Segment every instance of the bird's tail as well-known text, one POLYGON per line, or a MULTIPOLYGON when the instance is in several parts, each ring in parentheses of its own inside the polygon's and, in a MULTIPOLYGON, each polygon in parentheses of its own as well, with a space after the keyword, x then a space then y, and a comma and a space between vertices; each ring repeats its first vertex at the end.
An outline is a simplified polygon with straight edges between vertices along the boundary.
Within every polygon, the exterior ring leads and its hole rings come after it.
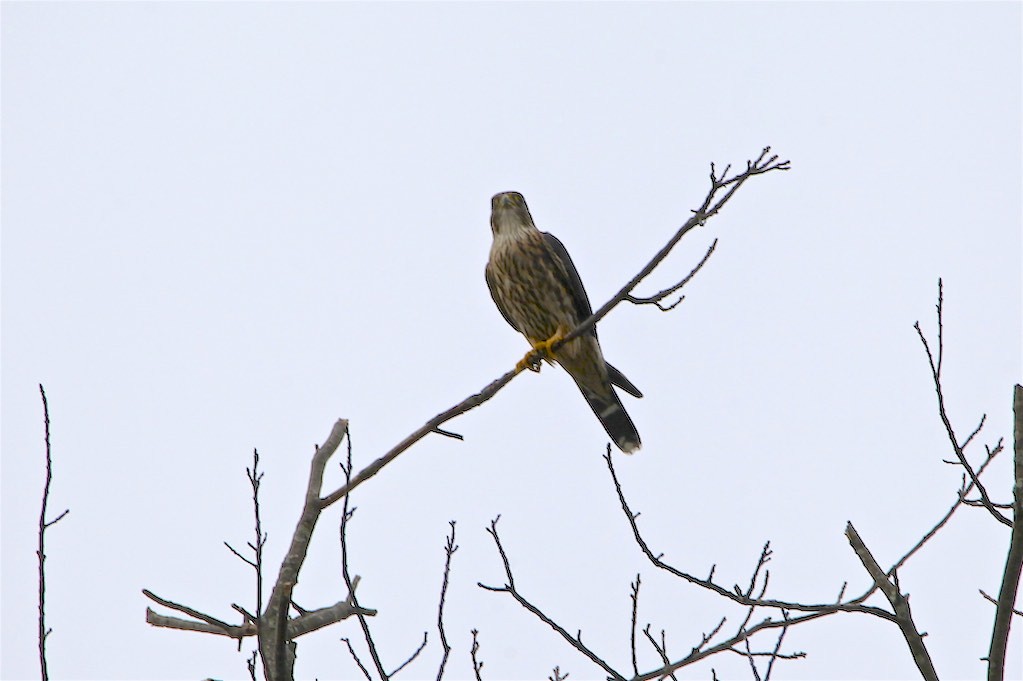
POLYGON ((631 454, 640 449, 641 445, 640 435, 613 388, 608 386, 609 397, 591 392, 580 386, 581 391, 587 402, 615 444, 626 454, 631 454))

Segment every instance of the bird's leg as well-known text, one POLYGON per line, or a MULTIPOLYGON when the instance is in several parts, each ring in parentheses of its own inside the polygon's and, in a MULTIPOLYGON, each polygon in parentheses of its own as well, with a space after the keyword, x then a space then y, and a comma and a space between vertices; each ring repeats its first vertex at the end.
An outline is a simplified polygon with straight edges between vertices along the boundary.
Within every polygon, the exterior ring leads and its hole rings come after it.
POLYGON ((552 360, 554 357, 552 346, 562 341, 567 334, 568 330, 563 326, 559 326, 553 335, 548 339, 534 343, 532 348, 516 365, 516 371, 519 372, 527 368, 532 371, 539 372, 543 359, 552 360))

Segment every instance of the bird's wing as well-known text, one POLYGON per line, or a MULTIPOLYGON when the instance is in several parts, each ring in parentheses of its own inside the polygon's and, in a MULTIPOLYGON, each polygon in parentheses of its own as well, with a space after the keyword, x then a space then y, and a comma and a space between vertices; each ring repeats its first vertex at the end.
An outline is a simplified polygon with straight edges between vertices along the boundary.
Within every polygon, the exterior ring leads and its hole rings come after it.
MULTIPOLYGON (((583 321, 592 314, 591 306, 580 276, 571 258, 563 244, 554 236, 548 233, 543 233, 544 241, 554 253, 563 265, 568 277, 568 281, 579 320, 583 321)), ((606 364, 610 383, 622 389, 629 394, 637 398, 643 398, 642 392, 637 388, 618 370, 610 364, 606 364)), ((597 335, 595 325, 588 331, 595 339, 597 335)))
MULTIPOLYGON (((592 312, 591 306, 580 276, 567 250, 559 239, 549 233, 543 232, 542 236, 545 243, 553 252, 556 257, 562 264, 567 275, 569 288, 577 315, 580 322, 591 316, 592 312)), ((587 332, 596 338, 596 331, 595 326, 587 332)))
POLYGON ((485 277, 491 296, 500 312, 504 318, 512 328, 521 333, 521 330, 513 321, 502 302, 501 297, 496 293, 497 287, 493 279, 492 268, 488 265, 485 269, 485 277))

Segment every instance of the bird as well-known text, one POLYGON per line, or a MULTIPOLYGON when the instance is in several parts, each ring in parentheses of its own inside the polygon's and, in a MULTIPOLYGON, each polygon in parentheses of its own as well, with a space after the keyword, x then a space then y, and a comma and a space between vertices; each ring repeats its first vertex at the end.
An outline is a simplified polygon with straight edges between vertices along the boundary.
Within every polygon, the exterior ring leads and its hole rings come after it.
POLYGON ((531 366, 538 356, 557 363, 567 371, 616 446, 628 455, 641 448, 640 435, 615 391, 614 385, 637 398, 644 396, 621 372, 604 360, 595 326, 552 351, 552 347, 592 314, 591 305, 577 269, 562 242, 550 233, 540 231, 535 225, 523 195, 510 190, 494 195, 491 202, 491 227, 493 239, 485 272, 486 281, 495 304, 506 321, 529 341, 533 348, 517 366, 517 371, 531 366))

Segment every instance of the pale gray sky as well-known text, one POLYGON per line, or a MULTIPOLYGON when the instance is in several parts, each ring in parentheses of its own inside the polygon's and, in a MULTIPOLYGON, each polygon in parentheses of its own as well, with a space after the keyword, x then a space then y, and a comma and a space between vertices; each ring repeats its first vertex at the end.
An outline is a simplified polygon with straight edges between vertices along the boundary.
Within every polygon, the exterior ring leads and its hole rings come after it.
MULTIPOLYGON (((511 368, 527 347, 493 307, 482 276, 489 246, 489 198, 499 190, 523 191, 539 226, 560 236, 599 306, 644 264, 705 196, 709 162, 742 164, 769 143, 793 169, 750 181, 721 215, 687 238, 641 292, 653 291, 687 273, 715 236, 719 249, 673 313, 622 306, 600 325, 604 353, 646 393, 643 400, 624 399, 645 443, 636 457, 615 456, 620 476, 652 547, 683 568, 744 584, 766 539, 774 546, 769 596, 830 601, 844 581, 858 594, 868 580, 841 532, 850 519, 886 566, 936 522, 954 499, 961 471, 940 461, 950 455, 914 320, 933 337, 937 278, 944 281, 948 412, 962 436, 989 414, 972 456, 1010 432, 1011 385, 1021 378, 1021 7, 1019 3, 660 3, 654 4, 2 3, 2 421, 2 678, 35 678, 35 525, 43 476, 40 381, 50 396, 55 466, 52 507, 72 512, 49 536, 49 648, 54 679, 241 679, 250 645, 147 626, 143 587, 233 621, 232 601, 252 607, 251 573, 221 545, 249 541, 251 512, 244 472, 255 446, 262 454, 271 575, 295 524, 312 450, 339 416, 351 419, 356 464, 370 462, 418 426, 511 368)), ((386 662, 397 666, 429 630, 431 645, 405 678, 433 677, 439 657, 435 621, 447 520, 458 520, 458 542, 447 609, 451 678, 469 677, 469 629, 478 628, 487 679, 546 678, 555 664, 578 680, 601 674, 510 599, 475 586, 504 582, 500 561, 484 528, 496 514, 523 593, 621 668, 628 669, 629 581, 643 573, 640 614, 681 656, 725 614, 733 628, 744 613, 655 572, 635 548, 601 458, 606 436, 563 371, 519 376, 491 402, 449 424, 465 442, 433 436, 416 446, 356 493, 350 560, 386 662)), ((977 509, 965 509, 900 575, 942 678, 981 677, 993 612, 976 590, 997 591, 1009 532, 977 509)), ((896 626, 845 615, 791 630, 783 648, 810 654, 775 671, 780 679, 892 679, 916 676, 896 626)), ((318 528, 295 600, 311 609, 342 599, 334 508, 318 528)), ((298 674, 327 680, 359 676, 338 638, 360 636, 352 620, 300 640, 298 674)), ((679 678, 748 678, 747 661, 731 655, 688 669, 679 678)), ((1010 499, 1010 451, 987 474, 992 495, 1010 499)), ((1009 677, 1021 678, 1021 626, 1015 622, 1009 677)), ((653 669, 656 657, 645 647, 641 667, 653 669)))

